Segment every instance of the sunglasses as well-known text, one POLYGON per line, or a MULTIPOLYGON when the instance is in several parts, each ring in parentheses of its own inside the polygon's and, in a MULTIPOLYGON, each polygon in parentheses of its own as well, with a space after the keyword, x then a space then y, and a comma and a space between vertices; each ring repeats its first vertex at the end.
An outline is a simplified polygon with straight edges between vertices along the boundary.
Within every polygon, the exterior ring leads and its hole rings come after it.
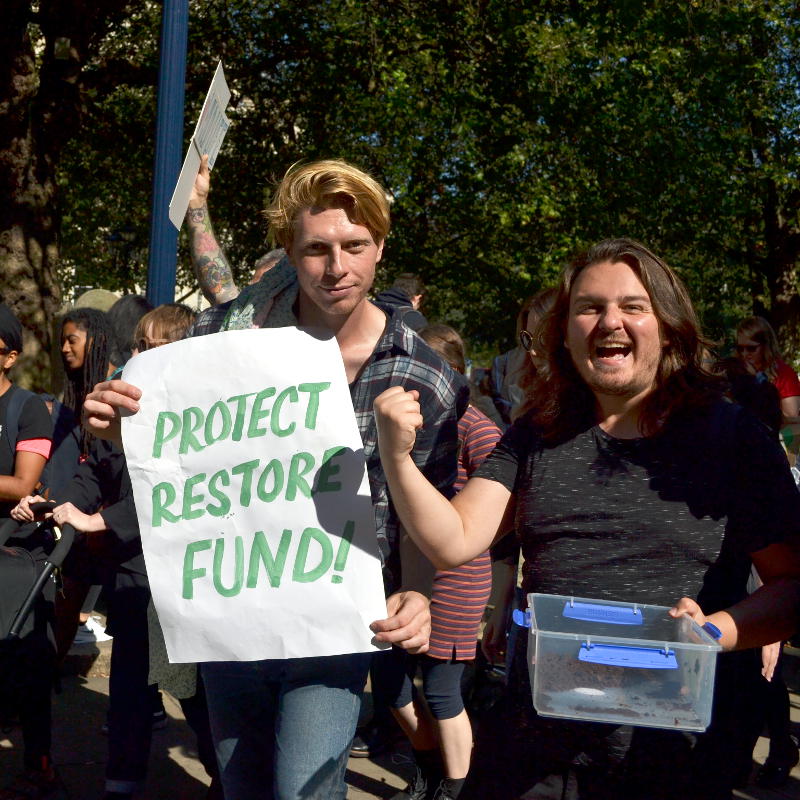
POLYGON ((534 344, 533 335, 528 331, 524 329, 519 332, 518 337, 519 342, 521 346, 526 352, 530 352, 533 348, 533 342, 534 344))
POLYGON ((754 344, 742 345, 737 344, 735 347, 737 353, 745 353, 752 354, 756 352, 762 345, 758 344, 754 344))

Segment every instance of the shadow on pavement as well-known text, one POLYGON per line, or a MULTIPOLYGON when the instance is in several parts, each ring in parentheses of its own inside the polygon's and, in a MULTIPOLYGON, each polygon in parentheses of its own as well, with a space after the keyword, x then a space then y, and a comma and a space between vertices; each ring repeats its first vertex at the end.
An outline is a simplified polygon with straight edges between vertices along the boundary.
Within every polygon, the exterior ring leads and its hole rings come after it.
MULTIPOLYGON (((108 738, 100 732, 106 716, 108 683, 107 679, 70 676, 62 679, 62 692, 53 698, 53 756, 58 770, 69 791, 70 800, 96 800, 103 795, 108 738)), ((171 697, 163 695, 169 720, 166 727, 153 733, 146 788, 137 796, 137 800, 197 800, 204 797, 209 780, 197 757, 194 735, 182 717, 179 706, 171 697)), ((18 726, 0 734, 0 785, 8 783, 22 768, 22 738, 18 726)))

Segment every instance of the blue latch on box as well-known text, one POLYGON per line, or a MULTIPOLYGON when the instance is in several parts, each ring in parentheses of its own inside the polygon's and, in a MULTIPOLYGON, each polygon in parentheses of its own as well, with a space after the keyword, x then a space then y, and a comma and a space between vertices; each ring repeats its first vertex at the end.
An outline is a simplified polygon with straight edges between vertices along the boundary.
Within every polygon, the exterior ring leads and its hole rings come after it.
POLYGON ((622 625, 643 625, 643 617, 641 609, 634 605, 630 607, 626 606, 614 606, 605 604, 585 602, 570 600, 564 604, 563 617, 590 622, 599 622, 622 625))
POLYGON ((634 668, 665 669, 677 669, 678 665, 674 651, 666 648, 653 648, 617 645, 595 644, 585 641, 580 648, 578 657, 580 661, 589 663, 634 668))

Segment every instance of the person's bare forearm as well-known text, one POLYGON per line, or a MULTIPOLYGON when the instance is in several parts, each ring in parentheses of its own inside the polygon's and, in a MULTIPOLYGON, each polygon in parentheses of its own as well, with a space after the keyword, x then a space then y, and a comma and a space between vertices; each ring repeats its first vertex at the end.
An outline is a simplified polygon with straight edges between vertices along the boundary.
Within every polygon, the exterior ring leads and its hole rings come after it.
POLYGON ((7 501, 18 501, 22 498, 32 493, 36 482, 21 477, 13 476, 0 476, 0 500, 7 501))
POLYGON ((465 540, 464 529, 461 518, 450 502, 430 482, 408 456, 403 462, 390 464, 383 462, 393 503, 403 526, 418 547, 437 569, 449 569, 466 562, 476 555, 470 553, 465 540))
POLYGON ((757 591, 727 610, 708 615, 707 619, 719 628, 722 633, 721 643, 726 650, 753 648, 790 638, 798 630, 800 603, 800 581, 789 578, 780 578, 760 587, 757 591))
POLYGON ((392 501, 403 526, 420 549, 437 569, 448 569, 466 563, 488 548, 503 523, 504 515, 510 506, 510 492, 501 484, 479 478, 471 478, 452 503, 432 485, 410 457, 416 440, 416 433, 423 425, 417 390, 405 391, 402 387, 394 386, 384 391, 375 400, 374 407, 381 463, 385 473, 392 501))
POLYGON ((412 590, 420 593, 430 599, 433 587, 433 579, 437 570, 430 561, 420 550, 409 534, 401 526, 400 537, 401 585, 403 590, 412 590))
POLYGON ((188 207, 186 218, 190 249, 194 271, 202 292, 208 301, 213 305, 229 301, 238 296, 239 292, 233 277, 230 265, 214 234, 207 203, 194 207, 188 207))

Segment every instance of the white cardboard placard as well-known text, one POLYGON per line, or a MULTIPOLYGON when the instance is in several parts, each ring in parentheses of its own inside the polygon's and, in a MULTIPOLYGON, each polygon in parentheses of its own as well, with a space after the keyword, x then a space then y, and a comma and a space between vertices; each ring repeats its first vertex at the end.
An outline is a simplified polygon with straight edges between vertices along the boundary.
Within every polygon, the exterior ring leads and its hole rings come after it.
POLYGON ((230 124, 225 112, 231 95, 225 79, 221 60, 217 67, 206 97, 186 154, 185 159, 169 204, 169 217, 174 226, 179 230, 187 210, 192 187, 200 165, 202 155, 209 154, 209 169, 212 170, 230 124))
POLYGON ((374 650, 369 623, 387 616, 373 514, 362 444, 336 339, 296 328, 231 331, 188 339, 141 353, 127 363, 122 378, 142 389, 140 412, 122 419, 123 442, 132 483, 150 584, 171 662, 262 659, 333 655, 374 650))

